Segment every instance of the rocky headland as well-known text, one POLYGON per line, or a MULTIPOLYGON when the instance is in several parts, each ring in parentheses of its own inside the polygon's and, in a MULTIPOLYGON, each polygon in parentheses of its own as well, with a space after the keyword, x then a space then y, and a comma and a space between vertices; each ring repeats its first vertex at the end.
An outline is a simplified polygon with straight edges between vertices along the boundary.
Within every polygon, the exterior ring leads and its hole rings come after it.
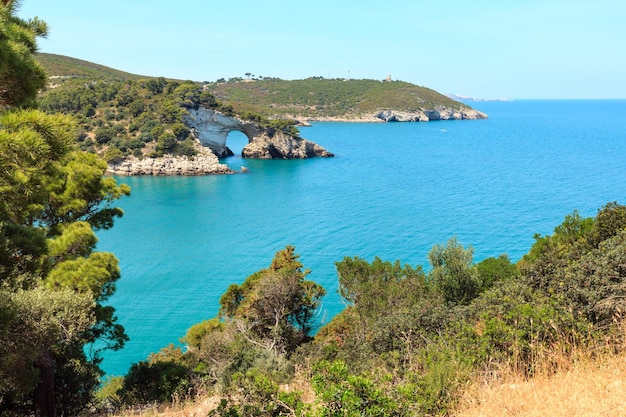
MULTIPOLYGON (((230 116, 211 109, 200 108, 190 109, 184 120, 196 141, 198 154, 192 157, 167 155, 155 158, 130 156, 109 163, 108 173, 114 175, 153 175, 157 176, 180 175, 194 176, 195 175, 230 174, 238 172, 231 169, 225 164, 220 163, 219 159, 233 155, 232 150, 227 147, 226 142, 229 132, 239 131, 245 134, 249 142, 242 150, 242 157, 260 159, 302 159, 314 157, 334 157, 332 153, 315 143, 295 135, 273 128, 265 127, 255 122, 243 120, 235 116, 230 116)), ((243 166, 241 172, 247 171, 243 166)))
POLYGON ((373 116, 385 122, 423 122, 443 120, 473 120, 486 119, 488 116, 484 113, 477 110, 466 108, 454 109, 441 106, 438 106, 433 109, 427 109, 415 112, 405 112, 389 110, 378 112, 373 116))

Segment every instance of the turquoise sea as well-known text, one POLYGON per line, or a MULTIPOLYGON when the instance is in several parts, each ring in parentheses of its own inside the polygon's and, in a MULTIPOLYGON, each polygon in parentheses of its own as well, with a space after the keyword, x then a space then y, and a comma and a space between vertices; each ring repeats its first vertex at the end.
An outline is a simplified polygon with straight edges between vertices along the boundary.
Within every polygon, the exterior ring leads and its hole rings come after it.
MULTIPOLYGON (((531 247, 535 233, 547 234, 575 209, 585 216, 593 216, 601 206, 613 200, 626 204, 626 100, 550 101, 523 100, 508 102, 478 102, 471 105, 489 114, 488 120, 382 124, 320 123, 300 130, 302 135, 335 153, 336 158, 286 161, 257 161, 231 157, 226 162, 235 168, 248 166, 250 173, 227 176, 183 177, 123 177, 117 179, 132 186, 132 195, 118 202, 126 213, 111 230, 99 232, 98 250, 111 251, 119 258, 122 274, 111 302, 131 339, 122 351, 107 353, 102 367, 110 375, 123 375, 131 365, 170 343, 177 343, 191 325, 216 315, 220 296, 232 282, 241 283, 250 274, 269 265, 275 252, 293 244, 305 267, 311 270, 309 277, 328 289, 318 321, 323 324, 344 307, 337 291, 336 262, 350 255, 426 266, 428 249, 455 236, 461 244, 474 246, 476 261, 505 253, 516 261, 531 247)), ((227 144, 237 152, 244 146, 244 136, 232 133, 227 144)))

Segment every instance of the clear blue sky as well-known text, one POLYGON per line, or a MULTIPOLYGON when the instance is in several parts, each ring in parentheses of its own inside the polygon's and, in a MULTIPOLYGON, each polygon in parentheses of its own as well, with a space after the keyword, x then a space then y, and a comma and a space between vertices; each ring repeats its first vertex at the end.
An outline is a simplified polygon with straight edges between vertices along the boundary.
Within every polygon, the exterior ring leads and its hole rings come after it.
POLYGON ((38 16, 50 25, 49 37, 39 41, 40 51, 71 56, 133 73, 212 82, 219 78, 242 77, 248 72, 255 75, 297 79, 313 76, 382 79, 388 76, 432 88, 440 92, 486 98, 626 98, 626 1, 622 0, 502 0, 399 1, 341 0, 291 1, 283 0, 120 0, 98 1, 76 0, 22 0, 19 15, 24 18, 38 16))

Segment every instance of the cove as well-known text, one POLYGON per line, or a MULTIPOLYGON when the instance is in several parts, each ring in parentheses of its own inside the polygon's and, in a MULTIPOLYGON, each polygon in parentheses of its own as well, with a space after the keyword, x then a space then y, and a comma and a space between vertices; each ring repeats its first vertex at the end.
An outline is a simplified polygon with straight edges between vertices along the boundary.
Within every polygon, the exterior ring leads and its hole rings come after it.
POLYGON ((304 266, 312 271, 308 277, 323 285, 328 292, 317 320, 322 325, 345 306, 337 294, 335 262, 351 255, 371 260, 376 257, 427 267, 426 256, 431 247, 456 236, 461 244, 474 246, 476 261, 505 253, 516 261, 532 246, 534 233, 548 234, 574 209, 589 217, 608 201, 626 202, 626 100, 475 102, 475 107, 489 115, 488 120, 415 123, 316 123, 300 133, 335 154, 335 158, 260 161, 231 157, 225 161, 235 169, 245 166, 250 170, 246 174, 194 177, 117 177, 132 187, 132 195, 117 202, 126 213, 111 230, 98 232, 98 249, 115 253, 123 273, 111 302, 130 339, 123 351, 106 353, 102 368, 110 375, 124 375, 129 366, 170 343, 177 343, 191 325, 216 315, 220 296, 232 282, 241 283, 251 273, 268 266, 276 251, 293 244, 304 266))

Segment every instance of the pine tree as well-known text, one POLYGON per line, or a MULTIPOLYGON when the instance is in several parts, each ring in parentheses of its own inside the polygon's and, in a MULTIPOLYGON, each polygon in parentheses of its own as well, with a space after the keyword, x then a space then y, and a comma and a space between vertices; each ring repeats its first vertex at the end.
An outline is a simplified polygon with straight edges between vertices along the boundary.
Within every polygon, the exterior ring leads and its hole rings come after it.
POLYGON ((112 227, 115 218, 122 215, 121 209, 112 206, 116 199, 131 192, 127 186, 117 184, 113 178, 105 178, 106 163, 91 154, 83 153, 75 149, 76 125, 70 116, 49 115, 33 109, 38 93, 46 84, 45 73, 33 58, 37 37, 45 35, 47 25, 36 18, 26 21, 15 16, 17 3, 11 0, 0 2, 0 415, 36 414, 41 416, 76 415, 92 400, 100 375, 100 353, 97 349, 88 357, 85 347, 101 339, 98 347, 120 349, 128 338, 117 321, 112 307, 104 304, 115 291, 115 282, 120 276, 117 260, 112 254, 93 251, 97 240, 94 231, 112 227))

